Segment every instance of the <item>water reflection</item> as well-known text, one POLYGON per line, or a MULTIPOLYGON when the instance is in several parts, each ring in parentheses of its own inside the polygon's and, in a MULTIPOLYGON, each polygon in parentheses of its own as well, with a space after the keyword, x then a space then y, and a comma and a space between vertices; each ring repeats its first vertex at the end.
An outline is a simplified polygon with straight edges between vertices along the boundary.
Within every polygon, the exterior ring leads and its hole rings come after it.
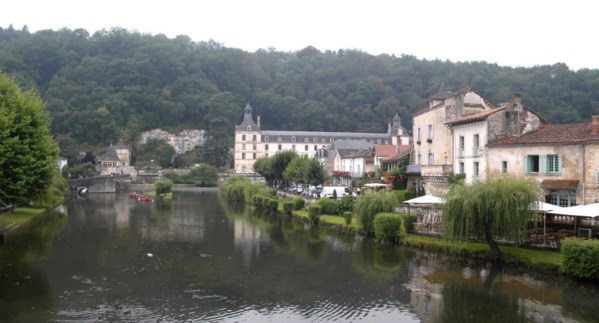
POLYGON ((213 192, 175 192, 172 202, 163 204, 140 202, 128 199, 126 194, 89 195, 87 199, 71 199, 65 204, 66 215, 50 216, 25 235, 0 248, 0 320, 20 318, 31 321, 95 321, 332 321, 470 322, 474 321, 555 322, 593 322, 597 296, 596 286, 536 279, 526 274, 484 265, 457 262, 446 255, 404 249, 314 227, 240 206, 227 205, 213 192))

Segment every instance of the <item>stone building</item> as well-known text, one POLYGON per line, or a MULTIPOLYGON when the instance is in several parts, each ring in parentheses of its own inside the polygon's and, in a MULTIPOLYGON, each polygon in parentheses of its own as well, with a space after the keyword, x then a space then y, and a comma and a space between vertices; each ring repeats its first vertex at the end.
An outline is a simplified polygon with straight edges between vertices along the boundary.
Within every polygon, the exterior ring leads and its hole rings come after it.
POLYGON ((258 122, 254 122, 251 107, 248 103, 244 109, 244 119, 235 129, 234 164, 234 172, 239 173, 254 173, 253 166, 255 160, 261 157, 269 157, 280 151, 291 150, 301 156, 314 157, 321 148, 340 140, 363 140, 372 144, 410 144, 411 138, 406 129, 402 127, 400 118, 396 115, 393 120, 388 126, 388 131, 384 133, 325 132, 264 130, 260 129, 260 116, 256 117, 258 122))
POLYGON ((97 158, 96 169, 100 175, 129 175, 135 177, 137 173, 133 166, 131 166, 131 155, 129 147, 121 141, 115 146, 110 144, 105 154, 97 158))
POLYGON ((546 124, 537 129, 517 137, 507 137, 490 141, 488 145, 488 172, 493 173, 508 173, 521 178, 533 178, 538 182, 545 195, 545 201, 552 204, 563 206, 569 206, 599 202, 599 116, 593 116, 591 122, 574 124, 546 124))
POLYGON ((155 139, 163 140, 174 148, 176 154, 183 154, 188 151, 190 151, 197 147, 202 147, 205 143, 205 130, 187 129, 175 134, 159 129, 154 129, 141 133, 138 144, 141 145, 146 144, 148 140, 155 139))

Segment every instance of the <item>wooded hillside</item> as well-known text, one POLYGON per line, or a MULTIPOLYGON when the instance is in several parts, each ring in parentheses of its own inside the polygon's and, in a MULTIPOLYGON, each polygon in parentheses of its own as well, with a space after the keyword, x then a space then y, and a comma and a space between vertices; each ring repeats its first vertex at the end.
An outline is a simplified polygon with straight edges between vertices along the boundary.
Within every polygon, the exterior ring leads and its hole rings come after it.
MULTIPOLYGON (((511 99, 515 93, 521 93, 525 104, 553 123, 587 122, 592 114, 599 114, 599 70, 572 71, 564 64, 526 68, 510 68, 484 62, 459 62, 420 60, 412 56, 371 55, 357 50, 320 51, 312 46, 293 53, 263 50, 252 53, 225 47, 216 42, 195 42, 185 35, 170 39, 163 35, 148 35, 117 28, 90 34, 84 29, 31 32, 9 28, 0 30, 0 70, 16 78, 25 89, 36 89, 47 105, 52 121, 52 133, 62 142, 104 145, 122 138, 126 140, 134 138, 140 131, 156 128, 168 129, 226 127, 232 131, 234 124, 242 119, 242 108, 249 102, 257 115, 262 115, 262 129, 381 132, 386 130, 387 122, 398 112, 404 126, 410 130, 412 114, 424 108, 428 99, 443 85, 447 89, 456 90, 470 86, 494 105, 511 99)), ((497 50, 519 50, 498 44, 497 50)))

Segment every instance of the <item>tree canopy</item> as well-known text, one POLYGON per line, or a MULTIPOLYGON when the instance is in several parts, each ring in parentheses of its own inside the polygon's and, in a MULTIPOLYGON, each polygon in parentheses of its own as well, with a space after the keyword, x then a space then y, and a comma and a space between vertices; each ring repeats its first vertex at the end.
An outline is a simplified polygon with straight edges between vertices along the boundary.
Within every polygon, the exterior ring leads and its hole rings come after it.
POLYGON ((471 186, 455 185, 445 197, 446 201, 444 206, 442 219, 444 236, 450 239, 467 240, 471 238, 479 239, 488 243, 491 249, 490 257, 496 259, 502 254, 495 240, 497 236, 513 241, 518 241, 525 230, 530 218, 531 210, 536 204, 538 196, 538 184, 534 181, 517 179, 509 176, 499 178, 491 179, 485 182, 476 182, 471 186))
POLYGON ((372 55, 358 50, 321 51, 311 46, 293 53, 262 49, 252 53, 224 46, 214 41, 195 42, 185 35, 172 38, 115 28, 90 34, 84 29, 45 30, 31 33, 26 29, 0 28, 0 70, 14 77, 26 88, 35 89, 47 104, 48 111, 53 121, 51 131, 56 137, 71 138, 77 143, 104 147, 110 142, 133 140, 142 131, 158 128, 173 130, 188 128, 210 129, 214 119, 223 118, 229 121, 228 130, 242 119, 241 107, 251 101, 255 114, 262 116, 261 128, 275 130, 295 130, 381 132, 385 130, 389 120, 397 113, 408 127, 412 115, 426 106, 427 100, 444 85, 445 89, 456 90, 470 86, 493 104, 510 100, 515 93, 521 93, 525 104, 553 123, 587 122, 591 115, 599 114, 599 70, 583 69, 575 72, 562 63, 524 68, 512 68, 484 62, 455 62, 435 60, 420 60, 413 56, 372 55))
POLYGON ((49 121, 44 111, 44 105, 38 96, 31 91, 25 92, 21 91, 18 84, 12 79, 0 72, 0 199, 9 202, 15 202, 19 204, 23 204, 43 196, 52 183, 53 174, 56 170, 56 162, 58 154, 57 145, 49 135, 49 121))

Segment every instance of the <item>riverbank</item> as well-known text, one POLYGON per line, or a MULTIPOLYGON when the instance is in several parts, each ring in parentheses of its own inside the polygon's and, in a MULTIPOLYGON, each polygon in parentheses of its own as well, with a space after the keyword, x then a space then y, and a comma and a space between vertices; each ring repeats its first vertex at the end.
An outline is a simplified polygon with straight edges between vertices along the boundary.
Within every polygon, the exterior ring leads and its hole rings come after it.
POLYGON ((0 215, 0 244, 17 234, 31 225, 48 212, 48 209, 44 208, 20 207, 9 213, 0 215))
MULTIPOLYGON (((561 252, 557 251, 527 249, 523 248, 507 246, 499 246, 502 253, 501 263, 515 266, 536 272, 543 275, 561 275, 561 268, 563 261, 563 256, 561 252)), ((439 237, 425 236, 407 233, 409 234, 397 242, 398 245, 410 247, 425 250, 441 252, 453 255, 459 258, 470 259, 481 261, 485 261, 490 251, 489 245, 484 243, 451 241, 443 239, 439 237)), ((355 234, 359 234, 360 231, 356 219, 352 219, 351 225, 345 224, 344 218, 340 216, 322 215, 319 219, 319 225, 332 230, 355 234)), ((301 222, 309 222, 308 212, 304 210, 296 210, 292 212, 292 217, 301 222)))

